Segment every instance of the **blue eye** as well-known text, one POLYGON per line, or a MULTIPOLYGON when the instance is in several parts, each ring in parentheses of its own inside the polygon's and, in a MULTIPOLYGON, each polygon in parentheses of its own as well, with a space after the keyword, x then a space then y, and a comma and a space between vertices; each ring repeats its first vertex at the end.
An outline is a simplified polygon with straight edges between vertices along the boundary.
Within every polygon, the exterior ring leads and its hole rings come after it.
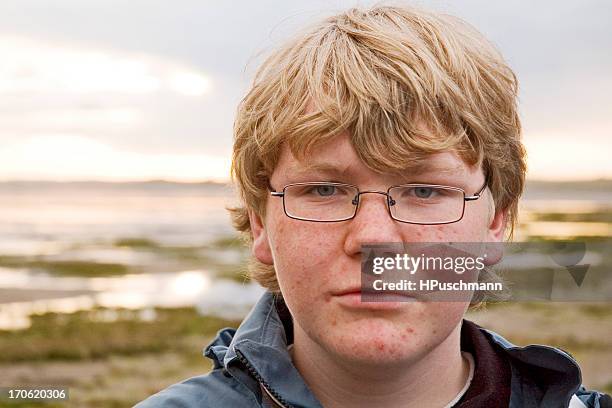
POLYGON ((336 190, 336 187, 331 185, 321 185, 316 187, 316 192, 321 196, 329 196, 333 195, 336 190))
POLYGON ((425 199, 426 198, 430 198, 434 192, 434 189, 430 187, 417 187, 414 189, 414 193, 416 197, 425 199))

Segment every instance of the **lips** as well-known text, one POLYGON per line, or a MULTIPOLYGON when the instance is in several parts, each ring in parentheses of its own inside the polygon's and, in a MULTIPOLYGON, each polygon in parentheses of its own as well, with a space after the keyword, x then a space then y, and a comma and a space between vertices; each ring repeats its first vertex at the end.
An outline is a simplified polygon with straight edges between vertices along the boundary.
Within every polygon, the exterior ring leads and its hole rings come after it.
POLYGON ((332 292, 332 295, 336 297, 353 296, 358 296, 366 302, 405 302, 414 301, 417 296, 414 296, 411 292, 410 296, 405 293, 407 292, 387 290, 383 291, 377 291, 373 289, 365 288, 360 286, 332 292))

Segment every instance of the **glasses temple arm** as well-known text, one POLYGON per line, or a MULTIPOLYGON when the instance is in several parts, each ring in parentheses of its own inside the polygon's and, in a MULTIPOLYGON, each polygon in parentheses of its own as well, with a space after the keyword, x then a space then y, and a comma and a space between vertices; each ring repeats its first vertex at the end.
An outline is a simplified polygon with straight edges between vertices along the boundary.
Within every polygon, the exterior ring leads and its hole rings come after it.
POLYGON ((472 201, 476 200, 480 197, 487 187, 488 185, 488 174, 485 178, 485 181, 483 185, 478 192, 471 196, 466 196, 464 197, 465 201, 472 201))
POLYGON ((270 192, 271 196, 279 197, 283 197, 284 196, 284 192, 277 192, 271 185, 268 180, 268 188, 270 192))

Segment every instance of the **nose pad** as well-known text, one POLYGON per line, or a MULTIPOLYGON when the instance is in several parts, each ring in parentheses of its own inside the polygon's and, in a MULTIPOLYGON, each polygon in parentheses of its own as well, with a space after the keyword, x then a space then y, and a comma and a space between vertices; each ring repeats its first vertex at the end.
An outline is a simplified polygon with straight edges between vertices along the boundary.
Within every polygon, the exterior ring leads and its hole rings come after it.
POLYGON ((359 205, 361 201, 359 197, 363 194, 377 194, 384 195, 386 200, 389 215, 391 212, 390 207, 395 206, 396 202, 388 193, 380 191, 362 191, 364 192, 359 192, 352 200, 352 204, 356 206, 357 206, 357 210, 359 209, 359 205))
MULTIPOLYGON (((367 218, 372 216, 372 214, 365 214, 360 217, 360 213, 366 212, 370 213, 373 211, 378 211, 383 209, 374 210, 369 206, 380 206, 382 203, 385 208, 384 214, 375 215, 373 218, 377 220, 375 224, 387 223, 388 220, 392 224, 396 223, 391 215, 391 211, 390 207, 396 204, 396 202, 388 193, 380 191, 365 191, 359 193, 352 201, 353 205, 357 206, 355 217, 360 219, 365 216, 367 218), (371 197, 371 202, 367 204, 368 209, 364 208, 364 203, 360 196, 363 194, 367 194, 384 195, 384 202, 376 202, 376 197, 371 197)), ((367 224, 369 224, 373 221, 368 221, 367 224)))
POLYGON ((378 243, 403 242, 402 238, 401 229, 397 222, 391 216, 389 209, 389 205, 395 205, 395 201, 389 197, 387 193, 381 192, 363 192, 359 194, 368 193, 374 193, 372 197, 368 197, 368 200, 363 200, 357 197, 352 201, 357 203, 358 207, 354 218, 351 222, 345 238, 344 247, 345 252, 351 256, 359 256, 363 255, 363 245, 378 243), (375 196, 380 195, 385 196, 383 201, 375 196))

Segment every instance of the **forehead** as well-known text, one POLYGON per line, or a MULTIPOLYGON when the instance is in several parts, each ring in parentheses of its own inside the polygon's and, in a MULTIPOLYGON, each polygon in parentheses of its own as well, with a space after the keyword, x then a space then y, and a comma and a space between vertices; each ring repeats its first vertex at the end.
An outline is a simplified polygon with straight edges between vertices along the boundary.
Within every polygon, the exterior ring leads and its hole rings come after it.
POLYGON ((275 169, 274 174, 284 178, 304 177, 317 175, 342 176, 346 178, 357 179, 362 177, 405 178, 424 175, 451 176, 468 176, 479 169, 475 166, 470 166, 453 150, 424 155, 418 158, 407 158, 405 169, 400 172, 394 171, 383 173, 373 170, 359 158, 350 142, 349 134, 343 133, 311 149, 304 157, 299 159, 295 157, 286 145, 282 148, 280 158, 275 169))

